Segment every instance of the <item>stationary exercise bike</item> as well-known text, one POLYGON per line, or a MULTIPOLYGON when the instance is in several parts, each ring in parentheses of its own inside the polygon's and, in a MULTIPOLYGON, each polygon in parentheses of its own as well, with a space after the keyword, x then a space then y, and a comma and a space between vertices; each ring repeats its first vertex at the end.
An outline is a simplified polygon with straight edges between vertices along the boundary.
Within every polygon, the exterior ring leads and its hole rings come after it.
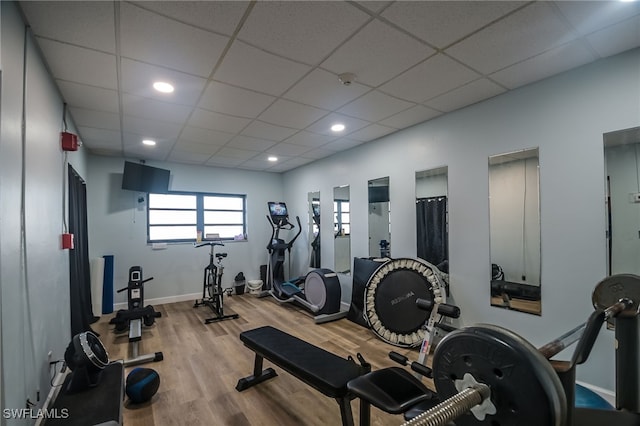
POLYGON ((222 279, 224 268, 221 260, 227 257, 227 253, 214 253, 215 246, 224 246, 224 244, 214 241, 209 241, 194 245, 195 248, 206 246, 210 246, 209 263, 204 269, 202 299, 196 300, 193 307, 208 306, 216 316, 205 319, 205 324, 220 321, 239 318, 239 314, 233 314, 225 315, 223 310, 224 294, 224 290, 222 287, 222 279), (214 256, 217 261, 217 265, 214 261, 214 256))
POLYGON ((272 234, 267 247, 269 255, 267 267, 267 286, 269 293, 279 302, 283 303, 294 302, 313 313, 315 323, 322 323, 336 320, 346 317, 348 310, 342 310, 341 301, 341 288, 339 279, 336 273, 330 269, 322 268, 314 269, 304 276, 291 279, 286 282, 284 274, 284 266, 285 258, 289 256, 289 270, 290 268, 290 254, 292 246, 300 234, 302 229, 299 217, 296 216, 298 230, 293 238, 287 242, 279 236, 281 230, 292 230, 297 227, 289 222, 287 207, 284 202, 268 202, 269 214, 267 218, 272 228, 272 234))
POLYGON ((157 352, 144 355, 139 355, 139 342, 142 338, 142 325, 149 327, 155 323, 156 318, 161 317, 161 312, 155 311, 154 307, 150 305, 144 306, 144 283, 154 279, 151 277, 143 280, 142 267, 138 266, 132 266, 129 270, 129 280, 127 286, 117 290, 118 293, 127 290, 128 309, 118 311, 115 317, 111 319, 109 323, 115 325, 116 332, 121 332, 129 328, 128 338, 132 346, 132 358, 125 360, 124 363, 125 367, 150 362, 162 361, 163 357, 162 352, 157 352))

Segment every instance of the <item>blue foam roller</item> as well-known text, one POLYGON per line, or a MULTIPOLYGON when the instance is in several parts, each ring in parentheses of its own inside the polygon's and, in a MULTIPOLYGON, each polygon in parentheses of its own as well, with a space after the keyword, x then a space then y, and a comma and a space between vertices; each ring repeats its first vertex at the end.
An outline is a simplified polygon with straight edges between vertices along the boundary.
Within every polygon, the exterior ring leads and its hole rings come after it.
POLYGON ((602 397, 596 393, 583 386, 576 384, 575 397, 575 406, 583 408, 591 408, 609 410, 614 410, 614 407, 607 401, 602 397))

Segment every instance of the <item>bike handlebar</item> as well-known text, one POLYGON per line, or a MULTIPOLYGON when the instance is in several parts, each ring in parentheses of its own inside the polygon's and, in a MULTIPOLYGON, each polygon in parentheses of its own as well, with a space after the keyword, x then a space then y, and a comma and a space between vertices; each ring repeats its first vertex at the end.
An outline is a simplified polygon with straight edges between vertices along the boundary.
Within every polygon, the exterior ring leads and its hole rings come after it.
POLYGON ((210 241, 209 242, 195 243, 194 244, 194 248, 197 248, 202 247, 207 245, 212 246, 224 246, 224 244, 220 242, 210 241))

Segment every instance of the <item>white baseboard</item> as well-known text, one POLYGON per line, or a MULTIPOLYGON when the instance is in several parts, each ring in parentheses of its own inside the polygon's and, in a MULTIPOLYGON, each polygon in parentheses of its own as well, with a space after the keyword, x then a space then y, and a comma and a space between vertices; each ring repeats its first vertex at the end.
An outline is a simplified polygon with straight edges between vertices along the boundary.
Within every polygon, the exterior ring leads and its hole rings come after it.
MULTIPOLYGON (((194 293, 188 294, 175 296, 147 299, 145 301, 145 305, 157 305, 194 300, 202 298, 202 293, 194 293)), ((127 309, 128 306, 127 302, 123 302, 119 303, 114 303, 114 311, 121 309, 127 309)))
POLYGON ((615 392, 610 390, 606 389, 580 381, 576 381, 576 383, 594 392, 603 398, 613 406, 615 407, 616 401, 615 392))

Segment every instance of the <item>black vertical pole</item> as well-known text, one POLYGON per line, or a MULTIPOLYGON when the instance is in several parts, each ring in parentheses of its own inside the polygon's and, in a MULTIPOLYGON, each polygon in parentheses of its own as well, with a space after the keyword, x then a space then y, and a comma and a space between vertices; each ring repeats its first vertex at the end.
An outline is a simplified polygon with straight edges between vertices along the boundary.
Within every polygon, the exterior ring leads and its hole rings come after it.
POLYGON ((615 323, 616 353, 616 408, 631 411, 629 412, 640 413, 640 366, 638 361, 640 354, 640 335, 639 318, 637 315, 633 317, 617 317, 615 323))

